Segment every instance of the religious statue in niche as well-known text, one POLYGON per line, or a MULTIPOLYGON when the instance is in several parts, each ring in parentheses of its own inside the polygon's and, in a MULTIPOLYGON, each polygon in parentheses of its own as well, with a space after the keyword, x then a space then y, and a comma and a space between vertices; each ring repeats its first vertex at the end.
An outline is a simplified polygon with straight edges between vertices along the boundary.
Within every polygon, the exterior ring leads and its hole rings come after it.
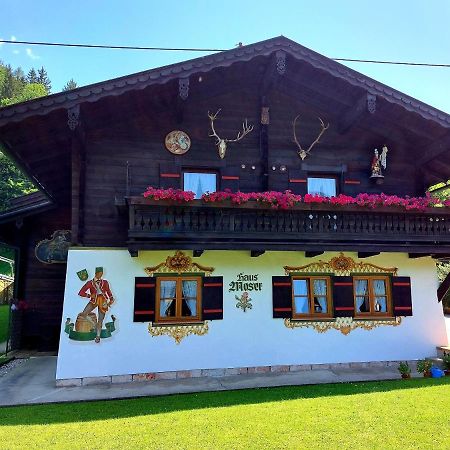
POLYGON ((109 285, 108 281, 103 279, 103 267, 96 267, 95 271, 95 275, 92 280, 88 280, 88 273, 86 269, 80 270, 77 274, 78 278, 85 283, 80 290, 78 295, 89 300, 83 311, 78 314, 75 324, 71 322, 70 318, 66 318, 65 331, 69 334, 69 338, 78 341, 89 341, 93 340, 98 344, 102 338, 109 338, 115 329, 115 316, 111 314, 111 321, 106 323, 103 329, 103 323, 106 315, 109 309, 114 303, 114 298, 109 285), (95 313, 96 308, 98 316, 95 313))
POLYGON ((212 132, 212 134, 209 134, 209 137, 216 137, 216 144, 218 148, 220 158, 223 159, 225 156, 227 148, 227 144, 231 142, 237 142, 241 140, 248 134, 253 130, 254 126, 252 125, 248 125, 247 119, 243 122, 242 127, 242 131, 239 131, 235 139, 220 138, 217 134, 214 127, 214 123, 221 109, 219 109, 214 115, 208 112, 208 116, 210 120, 210 124, 212 132))
POLYGON ((240 297, 236 295, 235 294, 235 298, 237 301, 236 306, 237 308, 241 308, 245 313, 247 309, 252 309, 252 302, 251 304, 252 299, 249 296, 248 292, 243 292, 241 296, 240 297))
POLYGON ((62 263, 66 263, 69 248, 71 244, 71 232, 68 230, 57 230, 52 234, 51 239, 46 239, 41 241, 36 245, 35 252, 36 259, 45 264, 62 263))
POLYGON ((374 154, 371 165, 371 174, 370 178, 375 179, 377 184, 382 184, 384 176, 382 170, 385 170, 387 166, 387 155, 388 149, 385 144, 382 149, 381 155, 379 155, 378 149, 374 149, 374 154))

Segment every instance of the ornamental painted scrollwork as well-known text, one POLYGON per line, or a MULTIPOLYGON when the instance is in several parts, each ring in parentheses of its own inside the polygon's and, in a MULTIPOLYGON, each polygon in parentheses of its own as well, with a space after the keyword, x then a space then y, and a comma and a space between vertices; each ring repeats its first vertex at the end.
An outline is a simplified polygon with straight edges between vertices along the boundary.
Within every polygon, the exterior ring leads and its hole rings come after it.
POLYGON ((353 258, 346 256, 342 252, 337 256, 332 258, 328 261, 319 260, 303 266, 284 266, 286 276, 292 273, 329 273, 331 272, 337 275, 344 276, 348 276, 354 273, 382 273, 384 274, 389 273, 396 277, 399 268, 391 267, 383 267, 373 264, 365 262, 356 262, 353 258))
POLYGON ((175 273, 179 274, 184 273, 203 273, 207 276, 211 275, 215 268, 203 266, 191 260, 193 259, 181 251, 176 251, 174 256, 168 256, 165 261, 153 267, 148 267, 144 269, 148 276, 153 276, 155 272, 166 273, 175 273))
POLYGON ((190 335, 194 335, 201 336, 207 334, 209 330, 208 322, 206 321, 200 324, 180 325, 162 325, 160 326, 150 323, 148 329, 149 333, 152 337, 161 336, 165 335, 173 338, 177 345, 186 337, 190 335))
POLYGON ((285 319, 284 323, 286 327, 291 329, 298 328, 312 328, 319 333, 324 333, 332 329, 339 330, 342 334, 347 335, 352 331, 358 328, 369 330, 382 326, 399 326, 402 320, 400 316, 393 319, 385 320, 355 320, 351 317, 339 317, 332 321, 297 321, 290 319, 285 319))

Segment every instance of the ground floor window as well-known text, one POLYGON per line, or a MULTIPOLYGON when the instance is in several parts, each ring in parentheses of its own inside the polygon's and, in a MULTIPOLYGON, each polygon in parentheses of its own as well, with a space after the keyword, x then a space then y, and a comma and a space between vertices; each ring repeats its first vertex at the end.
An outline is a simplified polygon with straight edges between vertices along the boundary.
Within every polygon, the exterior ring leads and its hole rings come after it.
POLYGON ((158 277, 156 289, 156 322, 179 322, 200 320, 201 306, 201 277, 158 277))
POLYGON ((392 303, 391 298, 389 278, 388 276, 378 276, 374 277, 364 276, 358 276, 353 278, 353 284, 355 311, 355 316, 386 316, 390 315, 392 310, 391 303, 392 303))
POLYGON ((293 314, 293 318, 321 317, 332 317, 332 305, 330 291, 330 277, 293 277, 292 282, 293 314))

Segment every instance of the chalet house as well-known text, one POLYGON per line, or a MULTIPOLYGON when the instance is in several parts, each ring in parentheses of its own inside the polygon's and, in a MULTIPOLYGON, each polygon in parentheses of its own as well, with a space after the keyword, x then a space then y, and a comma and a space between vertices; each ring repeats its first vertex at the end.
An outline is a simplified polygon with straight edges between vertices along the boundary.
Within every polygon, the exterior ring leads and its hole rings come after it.
POLYGON ((283 37, 278 38, 88 86, 0 109, 0 140, 5 150, 34 181, 40 192, 16 201, 14 208, 0 216, 0 240, 19 249, 17 296, 28 304, 22 327, 21 346, 49 350, 59 346, 57 380, 68 383, 96 377, 114 381, 302 369, 316 364, 381 363, 432 356, 437 345, 448 345, 444 314, 437 300, 436 257, 450 254, 450 210, 424 198, 427 187, 450 177, 450 116, 283 37))

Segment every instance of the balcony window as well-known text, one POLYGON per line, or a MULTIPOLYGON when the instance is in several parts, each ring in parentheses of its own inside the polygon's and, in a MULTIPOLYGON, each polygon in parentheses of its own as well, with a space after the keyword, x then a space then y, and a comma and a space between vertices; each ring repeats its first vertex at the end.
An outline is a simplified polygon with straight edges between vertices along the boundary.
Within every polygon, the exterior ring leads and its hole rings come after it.
POLYGON ((203 194, 209 192, 215 192, 217 189, 217 174, 209 172, 187 172, 187 171, 183 173, 183 187, 184 191, 190 191, 194 192, 196 199, 200 199, 203 194))
POLYGON ((336 180, 335 178, 315 177, 307 177, 307 188, 308 194, 317 195, 328 197, 336 196, 337 192, 336 180))

